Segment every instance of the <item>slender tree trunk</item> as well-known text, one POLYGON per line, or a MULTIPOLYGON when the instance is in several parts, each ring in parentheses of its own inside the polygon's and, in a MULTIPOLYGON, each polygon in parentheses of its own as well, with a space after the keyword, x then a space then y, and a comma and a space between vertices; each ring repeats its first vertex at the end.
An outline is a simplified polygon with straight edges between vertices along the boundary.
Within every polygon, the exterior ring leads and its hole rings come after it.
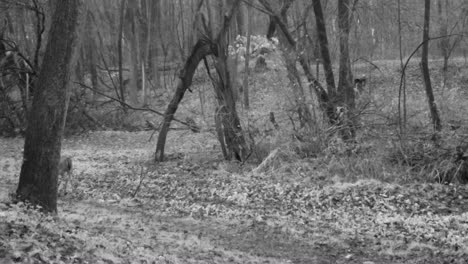
POLYGON ((355 121, 353 117, 353 114, 355 106, 355 96, 352 77, 350 61, 349 48, 350 18, 351 12, 350 0, 338 0, 338 18, 340 55, 339 76, 338 89, 339 97, 339 101, 343 108, 343 113, 337 123, 342 127, 340 131, 341 135, 344 140, 350 140, 355 138, 355 121))
POLYGON ((199 40, 194 47, 190 56, 186 61, 183 69, 179 78, 175 93, 164 115, 164 119, 158 138, 155 155, 155 161, 164 161, 164 151, 167 134, 169 132, 170 124, 178 107, 178 106, 184 95, 186 91, 191 85, 193 76, 198 65, 201 60, 214 52, 209 42, 199 40))
MULTIPOLYGON (((82 57, 86 58, 87 64, 89 71, 91 80, 91 84, 94 90, 98 90, 99 88, 98 76, 97 67, 96 68, 97 62, 98 54, 96 50, 97 46, 95 42, 95 38, 94 29, 92 23, 92 13, 88 10, 86 21, 86 28, 85 46, 86 54, 82 57)), ((93 100, 95 100, 98 94, 93 91, 93 100)))
MULTIPOLYGON (((288 44, 288 50, 294 51, 305 74, 309 83, 309 87, 313 89, 317 96, 320 107, 325 113, 328 118, 328 121, 333 124, 336 118, 335 111, 335 102, 332 102, 327 92, 318 81, 312 72, 308 63, 307 59, 303 53, 298 53, 295 49, 297 44, 295 40, 289 31, 287 25, 283 21, 280 15, 270 15, 270 24, 268 30, 267 37, 272 36, 277 28, 281 31, 284 36, 284 43, 288 44)), ((260 2, 263 6, 269 13, 273 14, 277 13, 272 8, 267 0, 260 0, 260 2)), ((287 9, 283 8, 281 13, 285 13, 287 9)), ((287 5, 283 6, 287 8, 287 5)))
POLYGON ((251 39, 250 41, 251 34, 251 30, 252 28, 250 14, 251 16, 250 7, 246 5, 244 5, 244 9, 246 10, 245 19, 246 19, 247 33, 246 50, 244 58, 245 58, 245 69, 243 83, 243 84, 244 106, 246 110, 249 110, 250 106, 249 99, 249 86, 248 82, 249 74, 250 68, 249 70, 250 56, 250 47, 251 39))
POLYGON ((140 61, 140 54, 141 56, 140 47, 140 26, 137 15, 138 7, 138 0, 129 0, 128 24, 127 31, 127 36, 129 36, 131 61, 132 66, 131 69, 131 76, 128 89, 129 91, 129 98, 130 102, 134 105, 138 105, 138 92, 141 88, 140 83, 141 85, 140 78, 141 80, 140 72, 141 74, 140 61))
POLYGON ((422 54, 421 63, 422 71, 425 87, 426 94, 428 102, 430 112, 433 126, 436 131, 440 131, 442 127, 441 122, 438 111, 433 92, 428 65, 428 53, 429 39, 430 17, 430 4, 431 6, 430 0, 425 0, 424 18, 423 39, 422 54))
POLYGON ((153 77, 155 81, 155 87, 159 88, 163 87, 163 77, 160 72, 159 69, 161 50, 160 52, 161 43, 163 43, 161 29, 162 31, 161 24, 161 17, 160 12, 162 8, 161 5, 161 0, 153 0, 153 6, 152 10, 153 14, 153 18, 154 34, 154 38, 158 41, 153 41, 152 45, 152 49, 150 51, 150 55, 152 59, 153 77))
MULTIPOLYGON (((447 17, 448 1, 440 0, 437 0, 438 13, 439 23, 439 32, 440 36, 447 36, 448 34, 448 27, 447 22, 448 24, 447 17), (444 10, 444 6, 443 1, 445 2, 445 13, 444 10)), ((442 54, 443 58, 443 69, 444 73, 447 71, 450 52, 450 39, 449 37, 445 37, 440 40, 439 43, 440 50, 442 54)))
POLYGON ((69 79, 74 66, 75 57, 78 45, 80 21, 83 14, 83 0, 64 0, 57 1, 44 58, 43 65, 34 90, 34 96, 32 110, 29 115, 29 121, 26 133, 23 160, 17 192, 17 197, 40 206, 46 211, 57 212, 57 188, 61 145, 70 93, 69 79))
POLYGON ((401 9, 401 0, 397 0, 398 13, 397 17, 398 23, 398 44, 399 50, 400 68, 402 73, 400 86, 399 91, 398 102, 399 120, 399 124, 400 134, 404 134, 403 133, 406 127, 407 119, 406 96, 406 77, 404 69, 403 55, 402 36, 402 32, 401 9), (403 112, 403 115, 400 113, 403 112))
POLYGON ((327 90, 330 97, 334 97, 336 93, 336 89, 334 77, 330 55, 326 28, 325 21, 321 4, 321 0, 313 0, 312 2, 316 21, 317 33, 320 46, 320 50, 323 63, 324 71, 326 79, 327 86, 327 90))
MULTIPOLYGON (((125 103, 125 89, 123 77, 123 46, 123 36, 124 26, 125 6, 126 0, 121 0, 120 7, 120 23, 119 27, 118 44, 118 49, 119 71, 119 82, 120 96, 120 100, 125 103)), ((126 106, 122 103, 122 108, 126 111, 126 106)))
POLYGON ((152 39, 152 7, 151 0, 145 0, 146 12, 146 39, 144 53, 144 58, 141 63, 143 68, 142 73, 142 77, 143 101, 143 105, 146 106, 148 105, 148 88, 146 84, 146 75, 147 69, 150 69, 149 65, 151 65, 151 60, 150 51, 152 39))
POLYGON ((339 70, 339 76, 338 91, 343 97, 345 104, 352 109, 354 106, 354 95, 352 77, 351 69, 350 64, 349 43, 350 23, 350 0, 338 0, 338 16, 339 38, 340 61, 339 70))
MULTIPOLYGON (((223 140, 219 140, 221 144, 226 143, 226 148, 225 159, 229 160, 233 158, 243 162, 247 156, 248 149, 237 112, 235 103, 232 83, 230 73, 227 66, 228 48, 228 44, 229 34, 228 30, 231 20, 238 10, 241 0, 235 0, 229 3, 230 9, 230 13, 225 16, 220 30, 216 39, 217 51, 217 58, 216 69, 219 77, 218 86, 215 90, 218 101, 218 109, 217 114, 223 129, 223 140)), ((220 135, 218 131, 218 138, 220 135)))
MULTIPOLYGON (((296 109, 301 127, 311 126, 312 116, 305 100, 306 99, 304 90, 300 76, 296 66, 298 55, 296 46, 297 42, 293 40, 294 44, 287 38, 291 37, 286 28, 286 31, 282 30, 278 31, 278 36, 280 49, 281 49, 287 71, 287 76, 290 82, 297 109, 296 109)), ((270 23, 269 29, 275 28, 279 25, 288 25, 288 20, 287 11, 293 1, 289 1, 282 6, 280 12, 280 16, 275 16, 270 19, 270 23), (276 24, 274 26, 270 24, 276 24)), ((271 8, 269 3, 265 0, 262 0, 261 3, 269 8, 271 8)), ((305 55, 301 53, 303 57, 305 55)))
POLYGON ((237 30, 237 34, 243 36, 246 34, 246 27, 244 24, 245 21, 246 23, 246 19, 243 18, 247 15, 249 14, 245 13, 247 14, 244 14, 243 10, 245 10, 248 12, 249 7, 245 4, 241 4, 241 6, 239 9, 239 10, 236 15, 236 22, 237 30))
POLYGON ((216 26, 216 16, 213 11, 211 7, 211 2, 210 0, 206 0, 206 5, 208 20, 208 25, 210 32, 209 36, 210 38, 214 38, 214 36, 212 34, 217 31, 215 24, 216 26))

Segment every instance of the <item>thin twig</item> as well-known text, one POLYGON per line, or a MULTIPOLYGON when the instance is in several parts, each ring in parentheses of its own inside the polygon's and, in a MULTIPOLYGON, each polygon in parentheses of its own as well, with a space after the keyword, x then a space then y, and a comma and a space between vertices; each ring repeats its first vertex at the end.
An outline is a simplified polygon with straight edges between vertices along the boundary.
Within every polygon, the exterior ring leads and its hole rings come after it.
POLYGON ((146 173, 143 173, 143 166, 141 166, 140 177, 140 181, 137 187, 134 192, 132 197, 134 198, 138 192, 146 175, 148 174, 148 170, 146 173))

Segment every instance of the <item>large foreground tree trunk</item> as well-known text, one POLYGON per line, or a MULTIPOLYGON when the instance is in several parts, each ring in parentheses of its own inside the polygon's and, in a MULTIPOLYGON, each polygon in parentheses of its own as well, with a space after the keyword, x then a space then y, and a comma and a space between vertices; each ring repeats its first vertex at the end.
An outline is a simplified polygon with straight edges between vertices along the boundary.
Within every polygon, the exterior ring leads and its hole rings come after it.
POLYGON ((29 121, 26 133, 23 161, 17 192, 18 199, 27 200, 33 204, 41 206, 45 211, 56 212, 57 208, 57 186, 61 144, 69 98, 69 79, 74 65, 75 55, 78 44, 80 20, 83 13, 81 0, 62 0, 56 2, 55 10, 51 26, 49 38, 45 53, 41 72, 40 72, 34 92, 34 96, 32 108, 29 114, 29 121))
POLYGON ((441 122, 438 111, 437 106, 435 102, 433 91, 432 89, 430 75, 428 65, 428 51, 429 33, 430 11, 430 0, 425 0, 424 22, 423 37, 422 56, 421 60, 421 64, 426 93, 433 125, 435 130, 437 131, 441 130, 441 122))

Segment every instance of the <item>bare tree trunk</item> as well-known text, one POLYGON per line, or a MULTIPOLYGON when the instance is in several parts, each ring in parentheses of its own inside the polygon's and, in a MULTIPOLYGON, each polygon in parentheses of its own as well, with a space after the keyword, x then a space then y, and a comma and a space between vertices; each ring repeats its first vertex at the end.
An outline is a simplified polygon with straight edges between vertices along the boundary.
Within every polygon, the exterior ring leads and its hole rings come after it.
POLYGON ((179 104, 183 97, 186 91, 191 85, 193 76, 198 65, 201 60, 207 56, 214 53, 212 46, 209 41, 199 40, 194 47, 190 56, 186 61, 183 69, 179 78, 175 93, 173 98, 169 104, 167 109, 164 115, 164 119, 158 138, 155 156, 155 161, 164 161, 164 151, 167 134, 169 130, 170 124, 177 109, 179 104))
POLYGON ((249 74, 250 53, 250 49, 251 39, 250 41, 252 27, 251 23, 250 14, 251 16, 250 7, 246 5, 243 6, 246 11, 245 17, 246 21, 247 31, 246 51, 244 56, 245 62, 245 69, 243 83, 243 84, 244 106, 246 110, 249 110, 250 106, 249 99, 249 86, 248 82, 249 74))
POLYGON ((148 105, 148 89, 146 83, 146 65, 151 65, 151 55, 150 51, 153 33, 152 28, 152 12, 153 14, 151 0, 145 0, 146 12, 146 44, 144 52, 144 58, 142 61, 142 78, 143 100, 143 105, 146 106, 148 105))
MULTIPOLYGON (((91 84, 94 90, 98 90, 99 83, 98 81, 97 62, 98 55, 96 51, 97 50, 97 46, 94 39, 95 38, 94 29, 92 25, 92 13, 88 10, 86 21, 86 28, 85 46, 86 54, 82 57, 85 57, 87 62, 87 66, 89 70, 91 80, 91 84)), ((93 100, 96 100, 97 93, 93 91, 93 100)))
MULTIPOLYGON (((290 32, 288 30, 287 25, 283 22, 281 17, 273 10, 268 1, 264 0, 260 0, 260 2, 269 14, 277 14, 275 15, 270 15, 270 24, 268 30, 267 37, 272 36, 277 28, 283 33, 285 42, 289 45, 288 50, 295 52, 301 66, 306 76, 310 86, 315 92, 317 96, 319 104, 321 108, 325 113, 330 123, 334 124, 336 119, 335 110, 335 102, 332 101, 327 92, 313 75, 309 65, 307 59, 303 53, 298 53, 295 48, 297 44, 290 32)), ((287 11, 283 8, 282 13, 287 11)), ((287 5, 282 6, 287 8, 287 5)))
POLYGON ((239 10, 236 15, 236 22, 237 30, 237 34, 243 36, 246 34, 246 28, 244 24, 244 23, 246 19, 243 18, 246 16, 248 16, 248 13, 244 14, 244 10, 246 10, 248 12, 249 7, 245 4, 241 4, 241 6, 239 9, 239 10))
POLYGON ((140 65, 140 54, 141 56, 140 47, 140 25, 138 19, 138 0, 129 0, 129 5, 128 20, 127 24, 130 24, 127 28, 127 35, 130 39, 130 47, 131 61, 132 65, 131 70, 132 77, 130 78, 129 87, 129 98, 130 102, 134 105, 138 105, 138 92, 141 88, 140 84, 141 84, 140 80, 141 78, 140 74, 141 70, 140 65))
POLYGON ((422 71, 425 87, 426 94, 431 115, 432 122, 435 130, 440 131, 442 127, 437 107, 433 93, 428 65, 428 53, 430 18, 430 4, 431 6, 430 0, 425 0, 424 18, 423 39, 422 54, 421 63, 422 71))
POLYGON ((343 112, 338 124, 342 127, 340 131, 343 139, 348 140, 355 138, 355 122, 353 116, 355 105, 355 96, 352 77, 350 61, 349 48, 350 18, 351 12, 350 0, 338 0, 338 19, 340 50, 339 80, 338 85, 339 100, 343 108, 343 112))
MULTIPOLYGON (((123 34, 125 10, 125 6, 126 0, 121 0, 120 7, 120 23, 119 27, 118 44, 118 49, 119 71, 119 81, 120 97, 119 99, 123 102, 125 102, 125 89, 123 77, 123 46, 123 34)), ((126 106, 125 104, 121 104, 124 111, 126 110, 126 106)))
POLYGON ((402 135, 406 128, 407 118, 406 95, 406 77, 404 69, 403 55, 402 38, 402 32, 401 9, 401 0, 397 0, 398 13, 397 17, 398 23, 398 44, 399 50, 400 68, 402 73, 399 91, 398 102, 399 122, 399 126, 400 132, 402 135), (401 112, 403 112, 403 117, 401 113, 401 112))
POLYGON ((338 92, 344 97, 344 102, 350 109, 354 108, 354 96, 352 76, 350 63, 349 44, 350 22, 350 0, 338 0, 338 16, 339 38, 340 55, 339 74, 338 92))
POLYGON ((80 21, 84 12, 82 11, 83 1, 77 0, 69 0, 67 1, 57 1, 42 67, 34 92, 32 110, 29 115, 29 121, 26 133, 23 161, 17 192, 17 196, 22 200, 27 200, 35 205, 39 205, 46 211, 57 212, 57 188, 61 145, 70 93, 69 79, 74 65, 78 44, 80 21))
MULTIPOLYGON (((438 13, 439 23, 439 32, 440 36, 447 36, 448 34, 448 25, 447 17, 448 1, 445 1, 445 11, 444 13, 443 2, 445 0, 437 0, 438 13)), ((450 39, 449 37, 445 37, 440 40, 439 43, 440 50, 442 54, 443 58, 443 70, 444 74, 447 71, 450 52, 450 39)))
POLYGON ((161 78, 160 73, 158 69, 159 63, 159 57, 160 53, 159 48, 162 41, 161 36, 162 36, 160 32, 161 28, 160 22, 161 20, 160 14, 161 4, 160 0, 147 0, 151 3, 149 6, 151 14, 151 19, 148 26, 150 27, 151 35, 151 42, 147 44, 148 46, 148 56, 149 56, 148 60, 149 68, 151 72, 153 83, 156 88, 161 88, 162 86, 161 78))
POLYGON ((326 79, 327 86, 327 90, 330 97, 334 97, 336 93, 336 89, 334 77, 330 55, 327 34, 325 22, 322 8, 320 0, 313 0, 312 2, 316 21, 317 33, 320 46, 320 50, 323 63, 324 71, 326 79))
MULTIPOLYGON (((297 109, 296 109, 301 127, 311 126, 312 116, 308 107, 307 106, 305 99, 306 98, 300 75, 297 69, 296 65, 298 54, 296 47, 296 41, 293 46, 289 40, 288 41, 289 33, 282 30, 278 32, 279 42, 287 71, 287 76, 290 82, 294 97, 297 109)), ((279 24, 284 25, 288 25, 287 12, 293 1, 284 1, 280 11, 280 15, 271 18, 269 27, 270 31, 277 27, 279 24)), ((271 9, 270 5, 267 1, 263 0, 260 2, 265 6, 271 9)), ((269 35, 271 35, 271 31, 269 35)))
POLYGON ((216 69, 219 77, 218 86, 215 90, 218 101, 218 110, 217 112, 223 128, 223 140, 220 141, 221 144, 225 143, 227 152, 224 157, 228 160, 234 158, 240 161, 244 161, 246 159, 248 150, 236 108, 236 104, 233 91, 236 88, 232 86, 232 83, 230 73, 227 66, 228 50, 228 30, 231 20, 237 11, 241 0, 234 0, 230 5, 230 13, 224 17, 221 29, 216 39, 217 49, 217 58, 216 69))
POLYGON ((209 32, 206 32, 210 35, 207 35, 211 38, 215 38, 214 37, 212 34, 217 31, 216 25, 217 21, 216 16, 213 11, 211 7, 211 1, 207 0, 206 1, 206 5, 208 20, 208 24, 209 32))
POLYGON ((219 104, 217 113, 223 113, 216 116, 221 121, 217 122, 217 126, 220 126, 223 133, 217 133, 223 149, 225 145, 228 151, 223 151, 226 159, 236 158, 244 161, 247 156, 247 148, 238 116, 236 111, 234 98, 228 68, 226 63, 227 59, 227 35, 232 16, 234 15, 240 0, 236 0, 232 5, 230 12, 227 14, 215 41, 206 38, 200 39, 194 47, 191 54, 186 61, 183 69, 181 72, 175 94, 168 107, 165 113, 164 120, 158 139, 155 157, 155 161, 163 161, 165 142, 171 121, 185 92, 191 84, 194 73, 200 61, 209 55, 213 55, 217 58, 216 69, 220 80, 216 82, 215 91, 219 104))

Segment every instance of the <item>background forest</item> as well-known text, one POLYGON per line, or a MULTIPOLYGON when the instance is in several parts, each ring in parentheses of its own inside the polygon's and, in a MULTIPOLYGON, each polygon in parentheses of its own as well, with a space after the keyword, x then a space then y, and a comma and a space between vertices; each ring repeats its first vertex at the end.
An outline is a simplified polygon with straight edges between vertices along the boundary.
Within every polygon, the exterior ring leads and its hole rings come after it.
POLYGON ((467 223, 468 175, 468 0, 385 1, 369 0, 81 0, 0 0, 0 117, 0 263, 398 263, 464 263, 468 256, 467 223))

